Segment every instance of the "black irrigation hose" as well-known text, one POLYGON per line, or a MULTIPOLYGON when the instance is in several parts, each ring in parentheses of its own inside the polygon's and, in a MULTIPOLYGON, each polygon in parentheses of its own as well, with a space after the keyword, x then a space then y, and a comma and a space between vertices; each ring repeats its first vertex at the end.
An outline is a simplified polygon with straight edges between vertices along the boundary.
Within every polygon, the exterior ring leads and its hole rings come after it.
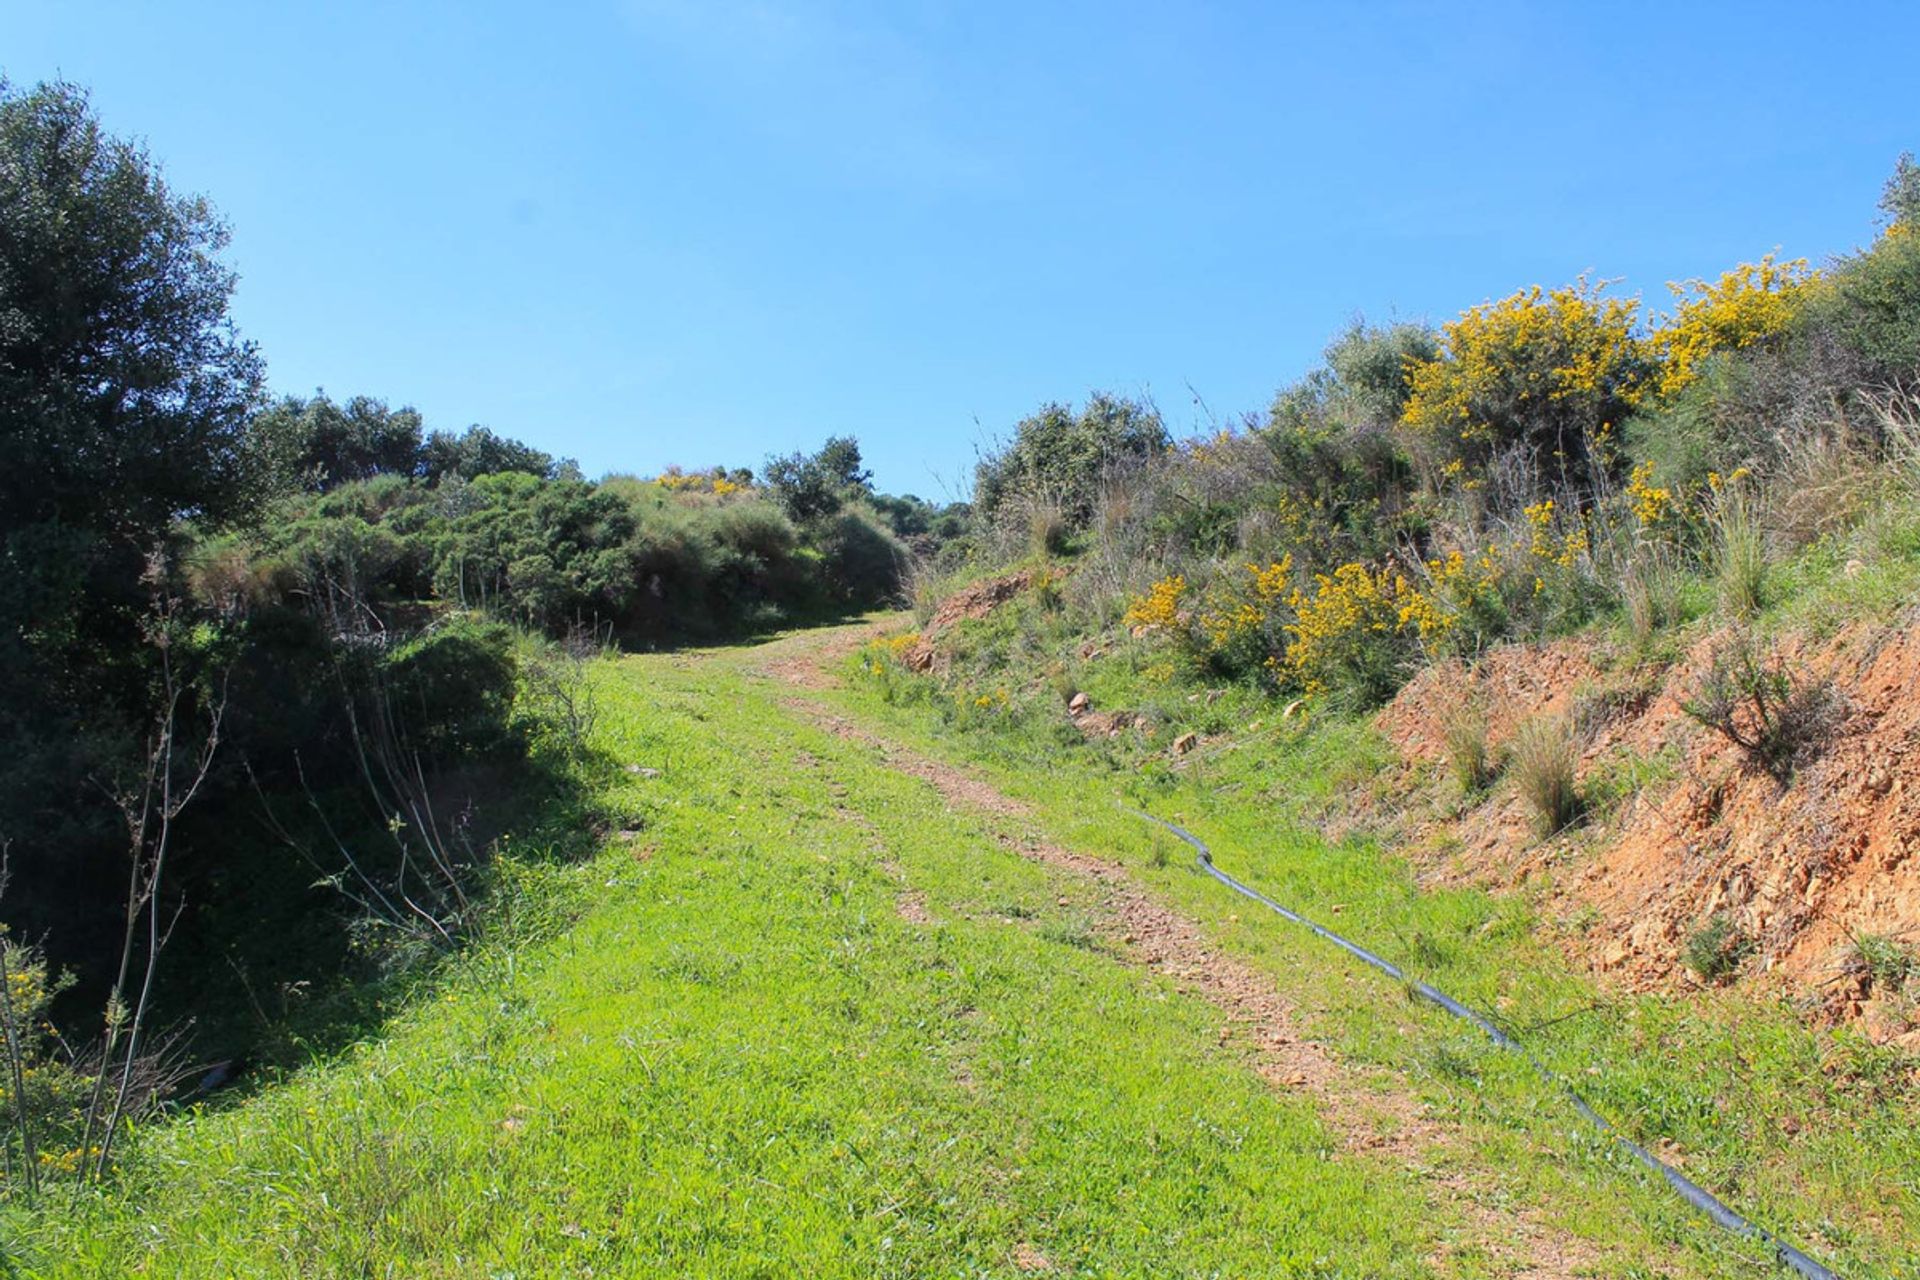
POLYGON ((1396 965, 1286 907, 1216 868, 1209 847, 1185 828, 1135 808, 1128 811, 1171 832, 1196 850, 1201 870, 1234 891, 1264 905, 1287 920, 1304 927, 1367 964, 1401 982, 1417 995, 1481 1029, 1497 1046, 1521 1055, 1547 1082, 1559 1088, 1579 1114, 1633 1155, 1640 1163, 1661 1175, 1684 1200, 1730 1231, 1768 1244, 1784 1264, 1809 1280, 1839 1280, 1837 1274, 1790 1243, 1750 1221, 1670 1165, 1624 1135, 1607 1121, 1565 1080, 1490 1019, 1426 983, 1410 977, 1396 965))

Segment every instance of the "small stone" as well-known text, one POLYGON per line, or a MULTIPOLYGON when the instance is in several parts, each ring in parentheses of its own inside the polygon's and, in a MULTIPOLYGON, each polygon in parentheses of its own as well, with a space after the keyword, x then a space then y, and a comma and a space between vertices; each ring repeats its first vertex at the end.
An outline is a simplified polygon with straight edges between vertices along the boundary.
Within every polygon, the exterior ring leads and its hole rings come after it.
POLYGON ((1071 715, 1080 715, 1089 709, 1091 701, 1089 695, 1083 691, 1074 693, 1068 703, 1068 710, 1071 715))
POLYGON ((1185 754, 1191 751, 1198 743, 1198 735, 1193 732, 1188 732, 1178 736, 1173 740, 1172 749, 1176 754, 1185 754))

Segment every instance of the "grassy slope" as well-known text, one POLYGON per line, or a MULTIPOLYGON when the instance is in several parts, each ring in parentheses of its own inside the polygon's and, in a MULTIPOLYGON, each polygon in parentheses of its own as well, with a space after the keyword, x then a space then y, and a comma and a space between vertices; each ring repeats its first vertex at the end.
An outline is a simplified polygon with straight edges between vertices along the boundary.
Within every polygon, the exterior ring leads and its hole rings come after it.
MULTIPOLYGON (((1418 891, 1403 863, 1367 841, 1333 845, 1312 835, 1299 818, 1368 787, 1385 762, 1384 746, 1358 721, 1303 727, 1279 722, 1277 706, 1244 689, 1195 706, 1181 686, 1156 684, 1149 654, 1124 651, 1089 662, 1076 657, 1085 638, 1028 599, 970 626, 969 682, 952 693, 886 664, 840 697, 861 715, 883 718, 928 750, 977 763, 1008 791, 1040 806, 1057 838, 1120 855, 1169 899, 1212 927, 1318 1016, 1318 1027, 1352 1059, 1392 1064, 1422 1083, 1431 1102, 1479 1126, 1490 1157, 1506 1164, 1521 1194, 1590 1196, 1605 1184, 1649 1181, 1578 1130, 1562 1104, 1474 1034, 1407 1009, 1392 986, 1198 878, 1114 803, 1123 796, 1200 829, 1228 870, 1382 951, 1407 969, 1524 1030, 1546 1058, 1637 1138, 1679 1158, 1688 1172, 1750 1213, 1831 1258, 1847 1276, 1913 1274, 1920 1266, 1920 1146, 1912 1142, 1917 1102, 1901 1068, 1856 1039, 1811 1034, 1791 1011, 1728 992, 1678 999, 1608 996, 1571 970, 1542 934, 1569 922, 1538 921, 1524 895, 1418 891), (1059 693, 1070 686, 1091 689, 1097 707, 1159 705, 1166 722, 1147 751, 1105 742, 1083 744, 1064 724, 1059 693), (1166 740, 1191 726, 1222 740, 1169 769, 1166 740), (1007 710, 973 705, 977 688, 1009 693, 1007 710)), ((1710 1252, 1720 1246, 1658 1195, 1642 1195, 1634 1211, 1658 1233, 1710 1252)), ((1616 1227, 1592 1219, 1580 1225, 1603 1239, 1616 1227)))
POLYGON ((911 779, 776 710, 765 686, 712 659, 628 658, 606 678, 602 744, 618 760, 663 768, 657 780, 616 772, 612 802, 646 827, 583 865, 538 871, 538 895, 589 903, 577 925, 530 949, 477 952, 379 1040, 233 1108, 149 1130, 135 1145, 118 1189, 5 1223, 27 1274, 53 1276, 1011 1275, 1023 1245, 1083 1275, 1419 1275, 1449 1217, 1411 1173, 1336 1160, 1310 1106, 1267 1089, 1217 1038, 1218 1013, 1124 967, 1065 928, 1088 890, 1006 852, 911 779), (901 920, 883 860, 897 864, 941 923, 901 920))

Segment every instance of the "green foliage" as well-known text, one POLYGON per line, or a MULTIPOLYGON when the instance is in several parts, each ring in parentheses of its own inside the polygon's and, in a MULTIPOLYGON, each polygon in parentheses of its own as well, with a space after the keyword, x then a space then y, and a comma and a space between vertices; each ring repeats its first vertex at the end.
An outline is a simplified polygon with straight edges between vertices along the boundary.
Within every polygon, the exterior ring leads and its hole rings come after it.
POLYGON ((858 442, 850 437, 832 437, 813 455, 799 453, 769 457, 762 474, 765 483, 788 517, 803 524, 837 514, 847 502, 870 493, 871 473, 863 468, 858 442))
POLYGON ((518 671, 513 632, 502 624, 459 617, 398 647, 380 661, 380 692, 386 702, 385 710, 404 731, 408 745, 439 765, 494 757, 520 749, 512 727, 512 712, 518 671))
POLYGON ((227 244, 228 231, 204 199, 175 195, 142 149, 104 134, 83 91, 61 82, 22 92, 0 80, 0 359, 0 536, 10 538, 41 522, 104 531, 139 542, 159 535, 183 511, 217 516, 241 510, 251 495, 244 422, 261 386, 261 359, 225 322, 236 276, 217 257, 227 244))
POLYGON ((1716 913, 1688 935, 1682 955, 1682 962, 1703 981, 1711 983, 1720 982, 1732 977, 1753 951, 1753 943, 1732 917, 1724 913, 1716 913))
POLYGON ((1156 408, 1143 402, 1096 393, 1077 413, 1069 406, 1053 403, 1017 424, 1012 441, 980 460, 976 469, 974 508, 977 518, 990 527, 1017 508, 1024 525, 1024 509, 1035 503, 1056 507, 1071 529, 1085 528, 1092 520, 1103 487, 1123 468, 1160 455, 1169 445, 1169 436, 1156 408))

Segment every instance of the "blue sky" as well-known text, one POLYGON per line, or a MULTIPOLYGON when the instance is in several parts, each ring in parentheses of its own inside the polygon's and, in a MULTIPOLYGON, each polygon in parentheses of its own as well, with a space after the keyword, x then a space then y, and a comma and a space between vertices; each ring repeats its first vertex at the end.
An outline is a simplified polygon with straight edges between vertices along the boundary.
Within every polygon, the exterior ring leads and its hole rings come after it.
POLYGON ((1441 319, 1485 298, 1591 271, 1662 303, 1665 280, 1710 274, 1774 248, 1819 259, 1867 241, 1880 185, 1902 149, 1920 149, 1916 78, 1896 52, 1920 48, 1920 6, 1908 4, 1126 4, 610 0, 598 4, 0 3, 0 69, 18 83, 60 75, 89 86, 110 130, 144 137, 176 186, 208 194, 233 224, 237 322, 264 350, 276 392, 368 393, 417 406, 434 427, 481 422, 602 471, 759 462, 839 432, 858 435, 883 487, 945 497, 964 488, 974 454, 1040 403, 1104 389, 1152 396, 1181 433, 1266 404, 1352 315, 1441 319))

